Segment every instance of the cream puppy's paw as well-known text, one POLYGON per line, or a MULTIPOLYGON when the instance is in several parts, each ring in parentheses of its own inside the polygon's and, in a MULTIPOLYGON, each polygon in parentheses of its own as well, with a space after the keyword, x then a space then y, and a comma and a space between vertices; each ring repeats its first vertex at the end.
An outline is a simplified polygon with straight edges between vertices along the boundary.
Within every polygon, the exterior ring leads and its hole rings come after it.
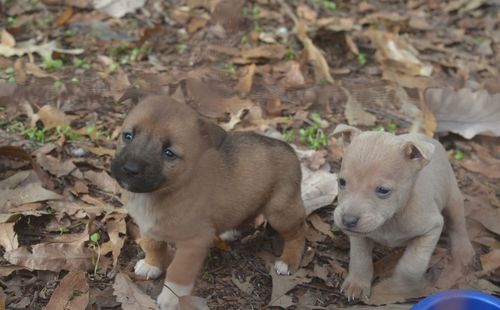
POLYGON ((364 280, 362 276, 356 276, 348 275, 341 288, 341 292, 348 298, 348 301, 352 301, 358 299, 362 299, 367 300, 370 295, 371 285, 371 281, 364 280))
POLYGON ((179 309, 179 301, 178 297, 190 295, 193 285, 180 285, 169 281, 165 281, 164 286, 160 294, 157 299, 157 303, 161 310, 175 310, 179 309))
POLYGON ((279 260, 275 262, 274 268, 275 270, 278 275, 290 275, 291 273, 289 270, 289 265, 281 260, 279 260))
POLYGON ((219 238, 225 241, 231 242, 236 240, 241 236, 241 232, 235 229, 230 230, 226 231, 219 235, 219 238))
POLYGON ((149 265, 151 264, 146 263, 144 259, 140 259, 136 264, 134 268, 134 271, 136 275, 144 277, 149 280, 150 279, 156 279, 163 273, 161 269, 155 266, 149 265))

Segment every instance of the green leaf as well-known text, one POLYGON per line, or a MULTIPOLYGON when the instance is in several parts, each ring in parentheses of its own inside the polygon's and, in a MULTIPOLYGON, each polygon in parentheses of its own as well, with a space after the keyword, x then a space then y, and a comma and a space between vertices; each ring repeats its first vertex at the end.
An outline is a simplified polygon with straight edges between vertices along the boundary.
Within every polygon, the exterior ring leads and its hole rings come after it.
POLYGON ((454 152, 454 156, 453 154, 455 160, 459 161, 464 159, 464 154, 462 150, 458 149, 457 148, 454 152))
POLYGON ((97 243, 100 239, 101 237, 99 233, 100 232, 96 232, 94 233, 90 236, 90 240, 94 242, 95 243, 97 243))

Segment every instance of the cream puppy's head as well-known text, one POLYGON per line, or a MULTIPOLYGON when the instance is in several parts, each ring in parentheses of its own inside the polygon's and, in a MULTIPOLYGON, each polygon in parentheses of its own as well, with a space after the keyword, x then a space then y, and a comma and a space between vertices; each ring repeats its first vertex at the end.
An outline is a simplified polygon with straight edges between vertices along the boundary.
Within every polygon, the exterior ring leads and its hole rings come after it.
POLYGON ((420 141, 411 141, 389 133, 372 131, 362 132, 357 128, 345 125, 338 125, 333 134, 341 136, 344 143, 344 153, 338 179, 339 187, 338 205, 334 213, 334 222, 346 233, 352 235, 366 235, 380 227, 406 205, 410 197, 418 173, 430 160, 434 151, 434 145, 428 142, 420 141))

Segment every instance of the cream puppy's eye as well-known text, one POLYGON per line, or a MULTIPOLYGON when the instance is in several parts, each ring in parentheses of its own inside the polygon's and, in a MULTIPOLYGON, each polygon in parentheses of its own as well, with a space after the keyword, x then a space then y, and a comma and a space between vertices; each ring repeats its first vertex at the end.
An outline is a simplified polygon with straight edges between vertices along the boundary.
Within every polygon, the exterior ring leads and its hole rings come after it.
POLYGON ((377 196, 382 199, 388 198, 390 195, 392 191, 391 189, 383 186, 378 186, 375 191, 377 196))
POLYGON ((346 185, 346 180, 343 178, 339 178, 338 180, 338 184, 341 189, 344 189, 346 185))

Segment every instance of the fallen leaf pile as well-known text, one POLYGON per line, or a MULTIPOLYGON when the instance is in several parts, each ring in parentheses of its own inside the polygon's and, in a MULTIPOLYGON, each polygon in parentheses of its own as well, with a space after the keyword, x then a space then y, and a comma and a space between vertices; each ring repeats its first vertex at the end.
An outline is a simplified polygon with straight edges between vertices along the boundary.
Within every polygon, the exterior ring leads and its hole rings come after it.
MULTIPOLYGON (((277 276, 271 268, 283 245, 261 216, 233 243, 218 241, 207 259, 192 296, 180 298, 181 309, 236 309, 241 308, 356 309, 388 303, 379 309, 407 309, 417 301, 396 296, 393 300, 380 299, 376 292, 369 301, 348 302, 339 289, 348 272, 349 240, 332 222, 338 192, 337 177, 343 150, 331 131, 339 123, 395 133, 419 132, 438 138, 446 148, 464 197, 468 231, 477 253, 477 263, 467 275, 453 269, 445 233, 432 257, 428 272, 431 283, 426 294, 450 288, 471 288, 499 295, 500 289, 500 195, 500 74, 500 5, 495 1, 348 1, 306 0, 296 1, 188 0, 168 1, 94 0, 0 1, 0 309, 158 309, 155 300, 162 287, 162 280, 146 281, 133 275, 133 265, 144 256, 138 245, 139 229, 124 210, 119 188, 108 172, 123 120, 135 101, 123 99, 152 94, 167 94, 194 107, 200 114, 230 131, 254 131, 288 142, 295 149, 302 166, 302 195, 306 211, 306 246, 301 268, 293 276, 277 276)), ((376 281, 390 274, 403 251, 376 246, 374 252, 376 281)))

